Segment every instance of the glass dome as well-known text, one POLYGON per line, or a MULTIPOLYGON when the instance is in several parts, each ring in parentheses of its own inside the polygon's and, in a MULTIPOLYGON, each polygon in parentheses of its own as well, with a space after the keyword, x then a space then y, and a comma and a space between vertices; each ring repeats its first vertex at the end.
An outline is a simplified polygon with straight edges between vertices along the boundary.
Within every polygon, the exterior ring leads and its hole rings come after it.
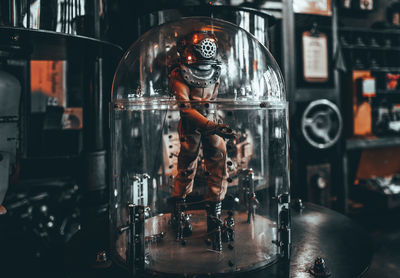
POLYGON ((187 276, 241 273, 265 267, 288 254, 290 238, 288 152, 288 135, 287 106, 283 80, 278 66, 268 50, 250 34, 236 25, 220 20, 204 17, 192 17, 158 26, 141 36, 124 55, 115 74, 112 92, 111 114, 112 188, 110 196, 110 227, 112 255, 114 260, 129 270, 133 276, 137 273, 187 276))

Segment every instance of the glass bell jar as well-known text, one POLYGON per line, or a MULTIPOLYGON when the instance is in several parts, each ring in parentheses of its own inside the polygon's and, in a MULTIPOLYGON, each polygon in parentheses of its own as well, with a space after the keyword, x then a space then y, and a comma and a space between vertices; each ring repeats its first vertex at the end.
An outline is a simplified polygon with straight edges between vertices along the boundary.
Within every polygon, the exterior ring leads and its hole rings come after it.
POLYGON ((279 67, 268 50, 248 32, 231 23, 206 17, 191 17, 155 27, 140 37, 124 55, 116 71, 113 84, 111 106, 111 155, 110 228, 112 256, 114 261, 129 271, 132 277, 144 273, 146 277, 153 275, 177 277, 181 276, 222 275, 233 276, 269 266, 281 258, 289 256, 290 246, 288 140, 288 114, 284 83, 279 67))

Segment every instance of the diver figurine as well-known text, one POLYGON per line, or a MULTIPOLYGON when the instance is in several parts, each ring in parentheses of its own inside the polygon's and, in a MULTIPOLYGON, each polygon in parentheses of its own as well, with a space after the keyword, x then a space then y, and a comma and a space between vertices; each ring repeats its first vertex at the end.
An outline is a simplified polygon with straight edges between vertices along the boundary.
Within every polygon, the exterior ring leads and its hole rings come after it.
MULTIPOLYGON (((192 192, 198 164, 200 148, 202 148, 206 171, 205 176, 208 188, 208 192, 205 198, 208 203, 207 210, 207 229, 214 239, 221 238, 221 225, 220 221, 221 209, 221 202, 224 198, 227 190, 227 164, 226 145, 224 139, 229 138, 234 138, 235 134, 229 126, 218 122, 217 115, 209 112, 210 102, 216 99, 218 92, 221 64, 217 59, 217 52, 218 48, 216 36, 207 32, 198 31, 190 34, 182 38, 177 44, 177 48, 180 59, 179 66, 173 69, 170 75, 170 88, 179 105, 181 119, 178 126, 178 130, 180 141, 180 152, 178 156, 178 173, 174 181, 173 198, 184 199, 192 192)), ((215 243, 214 250, 222 251, 222 244, 215 243)))
POLYGON ((222 232, 223 237, 223 241, 226 242, 234 241, 234 231, 235 221, 233 217, 233 213, 232 211, 228 211, 228 217, 225 218, 223 227, 222 232))

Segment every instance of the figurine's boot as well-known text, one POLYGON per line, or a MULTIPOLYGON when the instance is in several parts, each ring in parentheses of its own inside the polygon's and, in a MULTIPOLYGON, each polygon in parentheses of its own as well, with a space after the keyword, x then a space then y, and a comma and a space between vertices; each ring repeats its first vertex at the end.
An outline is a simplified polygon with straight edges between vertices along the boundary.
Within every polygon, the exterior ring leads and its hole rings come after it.
POLYGON ((210 202, 206 208, 207 212, 207 231, 210 241, 211 241, 213 250, 218 251, 222 251, 221 227, 222 226, 221 215, 221 210, 222 204, 219 200, 219 202, 210 202))
POLYGON ((171 224, 174 230, 177 234, 177 239, 183 239, 183 238, 191 235, 192 233, 192 226, 190 222, 190 217, 186 212, 186 202, 184 198, 174 197, 173 197, 171 201, 173 206, 171 216, 171 224))

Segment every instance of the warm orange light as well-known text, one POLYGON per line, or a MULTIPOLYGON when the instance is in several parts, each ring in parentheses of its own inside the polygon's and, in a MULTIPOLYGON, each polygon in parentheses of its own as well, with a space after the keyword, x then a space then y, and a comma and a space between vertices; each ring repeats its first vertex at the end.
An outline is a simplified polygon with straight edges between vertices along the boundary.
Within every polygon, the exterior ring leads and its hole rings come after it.
POLYGON ((258 62, 259 61, 255 60, 254 59, 253 66, 254 71, 257 71, 258 66, 258 62))
POLYGON ((33 94, 40 93, 49 97, 57 99, 58 106, 66 106, 66 89, 65 85, 66 79, 66 61, 60 61, 32 60, 30 64, 30 69, 31 74, 30 78, 31 84, 31 93, 33 94))
POLYGON ((191 61, 192 60, 192 56, 189 55, 187 58, 188 61, 191 61))
POLYGON ((198 36, 196 33, 193 37, 193 44, 197 44, 198 40, 198 36))

